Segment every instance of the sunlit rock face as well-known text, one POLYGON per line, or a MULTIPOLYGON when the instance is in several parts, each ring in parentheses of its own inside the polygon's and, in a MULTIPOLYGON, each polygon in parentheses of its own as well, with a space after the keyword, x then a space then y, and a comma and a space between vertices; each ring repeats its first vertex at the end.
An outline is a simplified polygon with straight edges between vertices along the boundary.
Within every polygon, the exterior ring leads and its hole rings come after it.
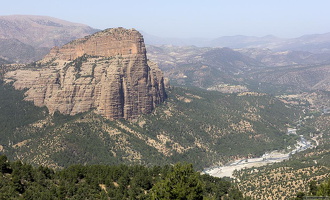
POLYGON ((27 89, 26 96, 26 100, 33 101, 36 106, 46 106, 51 114, 58 110, 60 113, 73 115, 95 109, 96 112, 109 119, 116 119, 120 118, 129 119, 133 119, 142 114, 151 112, 157 104, 163 102, 166 97, 163 74, 159 69, 157 65, 147 60, 145 44, 142 35, 137 31, 133 29, 116 28, 114 29, 108 29, 80 39, 75 40, 67 44, 60 48, 54 47, 48 55, 42 60, 35 64, 22 69, 10 72, 5 75, 7 82, 13 81, 13 84, 16 89, 27 89))

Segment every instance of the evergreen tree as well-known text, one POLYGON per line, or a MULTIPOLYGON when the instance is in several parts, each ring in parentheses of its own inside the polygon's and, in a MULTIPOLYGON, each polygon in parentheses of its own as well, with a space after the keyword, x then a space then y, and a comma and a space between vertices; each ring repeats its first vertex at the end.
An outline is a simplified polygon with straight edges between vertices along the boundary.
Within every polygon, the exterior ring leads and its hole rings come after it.
POLYGON ((317 192, 317 188, 316 181, 311 181, 309 185, 310 193, 310 194, 315 196, 317 192))
POLYGON ((316 196, 330 196, 330 179, 327 181, 322 183, 318 186, 318 190, 317 191, 316 196))
POLYGON ((9 165, 7 158, 8 157, 4 155, 0 155, 0 172, 3 173, 7 173, 11 172, 11 168, 10 170, 9 165))
POLYGON ((199 174, 193 170, 192 164, 179 164, 174 165, 173 171, 168 174, 164 180, 157 183, 155 185, 152 189, 151 194, 151 199, 156 200, 168 199, 179 200, 199 200, 203 199, 203 184, 199 178, 199 174))

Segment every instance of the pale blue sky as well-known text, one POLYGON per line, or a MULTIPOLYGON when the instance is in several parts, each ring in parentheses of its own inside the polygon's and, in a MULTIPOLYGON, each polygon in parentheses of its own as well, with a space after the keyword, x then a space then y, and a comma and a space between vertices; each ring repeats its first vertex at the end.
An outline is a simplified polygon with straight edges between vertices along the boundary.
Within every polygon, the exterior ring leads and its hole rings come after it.
POLYGON ((292 38, 307 34, 322 33, 330 32, 330 0, 118 0, 114 1, 110 0, 9 0, 2 0, 0 10, 0 15, 24 14, 35 15, 44 15, 59 18, 64 20, 86 24, 95 28, 102 29, 116 27, 135 28, 150 34, 165 37, 171 37, 188 38, 195 37, 214 38, 222 36, 242 35, 255 36, 263 36, 271 34, 280 37, 292 38))

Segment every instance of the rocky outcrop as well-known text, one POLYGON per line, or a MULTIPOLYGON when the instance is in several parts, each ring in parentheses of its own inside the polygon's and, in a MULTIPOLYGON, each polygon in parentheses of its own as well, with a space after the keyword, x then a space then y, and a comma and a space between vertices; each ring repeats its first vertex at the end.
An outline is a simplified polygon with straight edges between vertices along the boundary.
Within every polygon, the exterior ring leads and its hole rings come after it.
POLYGON ((92 35, 79 39, 73 41, 67 44, 60 49, 56 47, 52 49, 50 53, 46 58, 51 58, 56 57, 63 60, 73 60, 86 54, 89 55, 94 56, 111 57, 119 55, 141 55, 145 58, 146 50, 143 38, 141 34, 137 31, 133 29, 129 31, 123 28, 118 28, 116 29, 109 29, 104 31, 98 32, 92 35))
POLYGON ((35 66, 31 66, 18 70, 10 72, 5 75, 7 81, 15 80, 13 86, 17 89, 22 89, 27 88, 26 99, 32 101, 38 106, 47 106, 51 114, 58 111, 64 114, 68 114, 72 115, 90 110, 95 108, 96 112, 109 119, 116 119, 120 118, 133 119, 139 115, 145 113, 150 113, 156 105, 164 101, 166 97, 163 76, 157 65, 148 61, 146 55, 146 50, 142 35, 137 31, 133 29, 129 30, 122 28, 116 28, 99 32, 87 37, 73 41, 65 45, 61 48, 53 48, 49 54, 35 66))

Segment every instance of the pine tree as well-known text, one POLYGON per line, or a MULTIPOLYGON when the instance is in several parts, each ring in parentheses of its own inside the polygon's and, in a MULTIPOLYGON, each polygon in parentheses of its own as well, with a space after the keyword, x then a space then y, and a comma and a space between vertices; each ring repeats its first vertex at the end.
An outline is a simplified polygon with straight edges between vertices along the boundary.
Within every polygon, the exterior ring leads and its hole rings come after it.
POLYGON ((173 171, 169 173, 163 181, 158 181, 152 189, 151 194, 151 199, 156 200, 163 200, 167 199, 180 200, 199 200, 203 199, 203 184, 199 178, 199 174, 193 170, 192 164, 179 164, 174 165, 173 171))

